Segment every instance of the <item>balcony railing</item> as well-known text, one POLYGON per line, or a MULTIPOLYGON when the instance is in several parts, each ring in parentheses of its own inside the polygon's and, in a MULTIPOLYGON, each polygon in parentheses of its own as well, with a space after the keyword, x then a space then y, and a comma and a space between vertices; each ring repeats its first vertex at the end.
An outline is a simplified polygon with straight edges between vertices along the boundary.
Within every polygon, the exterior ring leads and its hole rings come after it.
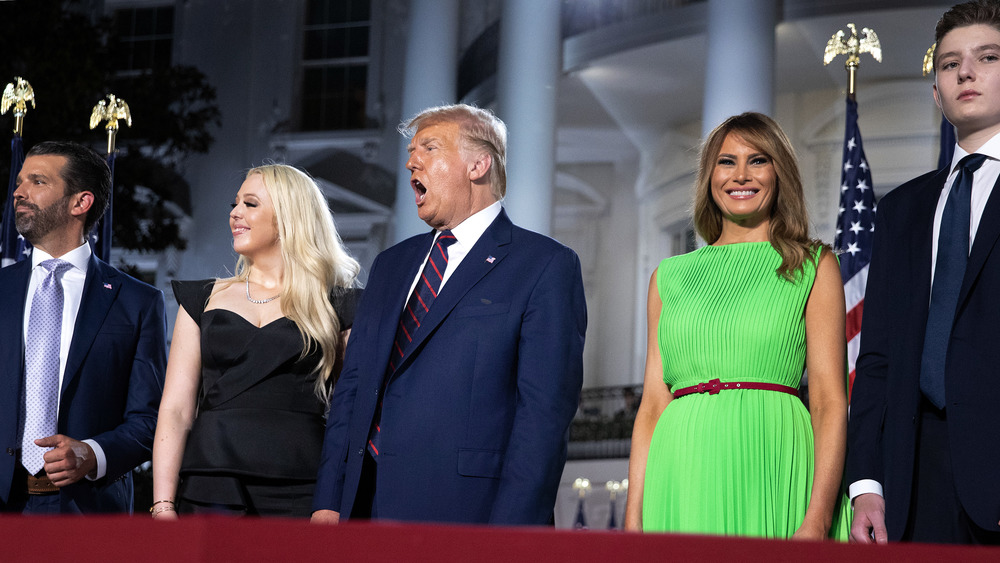
POLYGON ((563 3, 562 12, 562 34, 564 38, 609 26, 613 24, 646 18, 664 13, 674 9, 692 4, 702 3, 707 0, 572 0, 563 3))
POLYGON ((581 396, 580 407, 570 429, 569 459, 627 458, 629 454, 632 430, 642 391, 642 385, 630 385, 626 386, 606 387, 584 389, 581 396))

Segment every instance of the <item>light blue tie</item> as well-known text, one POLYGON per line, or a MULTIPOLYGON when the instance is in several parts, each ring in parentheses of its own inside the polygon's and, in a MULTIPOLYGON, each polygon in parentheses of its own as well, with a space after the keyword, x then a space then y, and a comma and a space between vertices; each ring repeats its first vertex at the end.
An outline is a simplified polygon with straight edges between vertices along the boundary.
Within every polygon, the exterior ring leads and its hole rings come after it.
POLYGON ((44 466, 43 454, 48 451, 34 444, 34 440, 56 434, 61 340, 64 294, 60 276, 73 265, 59 259, 50 259, 38 264, 48 272, 35 291, 32 301, 25 347, 25 417, 21 455, 22 463, 29 473, 35 476, 44 466))

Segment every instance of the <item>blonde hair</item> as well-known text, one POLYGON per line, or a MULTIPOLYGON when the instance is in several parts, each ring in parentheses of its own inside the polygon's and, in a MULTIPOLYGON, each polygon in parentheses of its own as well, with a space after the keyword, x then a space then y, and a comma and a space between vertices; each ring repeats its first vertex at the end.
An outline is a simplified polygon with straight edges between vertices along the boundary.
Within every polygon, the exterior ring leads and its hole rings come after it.
POLYGON ((711 179, 722 144, 728 135, 735 135, 751 146, 767 155, 773 163, 776 175, 776 195, 770 214, 769 242, 782 257, 782 262, 775 273, 792 281, 801 270, 806 259, 816 261, 815 249, 828 247, 820 241, 809 238, 809 222, 798 164, 790 141, 777 123, 768 116, 754 112, 747 112, 727 119, 710 133, 702 146, 694 207, 694 223, 699 235, 710 244, 716 242, 721 235, 724 218, 711 193, 711 179))
MULTIPOLYGON (((314 180, 297 168, 280 164, 267 164, 249 170, 246 177, 259 174, 272 202, 284 268, 281 295, 281 312, 296 324, 304 342, 301 359, 319 348, 321 356, 315 370, 317 374, 315 394, 326 403, 335 380, 334 372, 345 343, 341 341, 341 325, 330 301, 330 291, 354 286, 360 269, 358 262, 348 254, 337 231, 327 202, 314 180)), ((228 283, 249 279, 251 265, 246 257, 240 256, 236 265, 236 274, 228 283)))
POLYGON ((506 151, 507 129, 503 121, 489 110, 465 104, 455 104, 428 108, 401 124, 399 128, 400 133, 410 139, 423 127, 445 123, 454 123, 458 124, 465 149, 478 154, 486 153, 490 155, 491 161, 488 177, 492 195, 498 202, 506 196, 506 151))

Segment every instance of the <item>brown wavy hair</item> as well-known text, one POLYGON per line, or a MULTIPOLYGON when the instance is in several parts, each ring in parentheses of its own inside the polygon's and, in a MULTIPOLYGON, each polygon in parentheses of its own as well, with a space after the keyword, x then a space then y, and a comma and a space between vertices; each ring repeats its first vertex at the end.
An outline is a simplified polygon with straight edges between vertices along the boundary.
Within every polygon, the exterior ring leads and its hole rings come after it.
POLYGON ((782 258, 782 263, 776 270, 777 274, 792 281, 801 273, 806 260, 816 261, 816 249, 829 247, 818 240, 809 238, 809 222, 798 164, 791 143, 776 121, 761 113, 747 112, 727 119, 710 133, 702 145, 694 206, 694 224, 699 235, 711 245, 721 236, 724 217, 711 194, 711 179, 722 144, 728 135, 733 134, 768 157, 773 164, 776 174, 776 195, 770 213, 769 242, 782 258))
POLYGON ((990 26, 1000 31, 1000 2, 987 0, 982 0, 955 5, 942 15, 935 27, 935 42, 939 43, 945 35, 956 28, 980 24, 990 26))

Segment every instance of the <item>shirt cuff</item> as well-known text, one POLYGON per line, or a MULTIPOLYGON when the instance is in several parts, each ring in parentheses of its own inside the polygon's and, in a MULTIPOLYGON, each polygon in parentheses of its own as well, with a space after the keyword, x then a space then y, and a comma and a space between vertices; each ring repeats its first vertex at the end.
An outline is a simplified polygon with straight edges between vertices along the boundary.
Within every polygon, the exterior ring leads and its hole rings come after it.
POLYGON ((853 507, 853 502, 856 497, 862 494, 873 493, 884 497, 882 485, 878 481, 870 479, 863 479, 850 484, 848 491, 849 495, 853 507))
POLYGON ((83 443, 89 444, 94 452, 97 465, 96 472, 96 477, 92 478, 89 474, 84 477, 88 480, 95 481, 101 479, 106 475, 107 468, 106 461, 106 457, 100 445, 95 441, 91 439, 82 440, 83 443))

